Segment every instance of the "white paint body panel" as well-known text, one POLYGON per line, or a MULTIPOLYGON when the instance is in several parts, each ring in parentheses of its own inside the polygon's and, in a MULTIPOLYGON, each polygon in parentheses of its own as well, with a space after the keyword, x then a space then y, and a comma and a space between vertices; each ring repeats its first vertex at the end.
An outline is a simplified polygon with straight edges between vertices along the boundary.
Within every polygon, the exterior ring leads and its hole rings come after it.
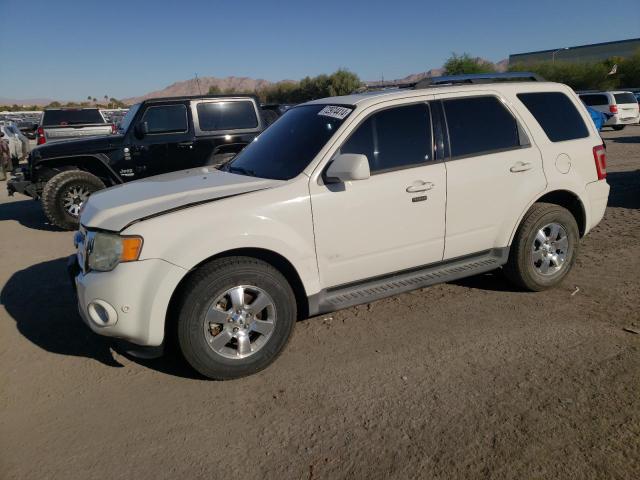
POLYGON ((585 108, 569 87, 551 83, 510 83, 490 86, 467 85, 418 90, 403 90, 319 100, 315 103, 356 106, 354 111, 298 177, 285 181, 266 180, 218 172, 180 172, 147 179, 92 195, 80 219, 85 226, 142 236, 145 240, 139 262, 118 265, 112 272, 87 274, 78 278, 81 308, 95 298, 109 302, 117 311, 126 300, 135 312, 130 323, 118 323, 109 331, 93 328, 100 333, 116 335, 146 346, 161 343, 167 307, 174 289, 187 273, 214 256, 245 248, 267 250, 282 256, 295 268, 307 296, 338 285, 498 247, 508 247, 525 212, 546 193, 561 190, 577 196, 585 210, 586 231, 596 225, 604 213, 609 187, 597 178, 592 148, 602 142, 585 108), (419 102, 481 94, 498 95, 517 118, 530 140, 530 147, 376 174, 363 180, 325 186, 322 173, 342 143, 367 115, 383 108, 419 102), (517 98, 517 92, 565 92, 575 104, 590 132, 587 138, 565 142, 551 143, 530 113, 517 98), (434 183, 426 201, 414 202, 405 188, 417 180, 434 183), (516 162, 531 162, 532 169, 512 174, 510 167, 516 162))

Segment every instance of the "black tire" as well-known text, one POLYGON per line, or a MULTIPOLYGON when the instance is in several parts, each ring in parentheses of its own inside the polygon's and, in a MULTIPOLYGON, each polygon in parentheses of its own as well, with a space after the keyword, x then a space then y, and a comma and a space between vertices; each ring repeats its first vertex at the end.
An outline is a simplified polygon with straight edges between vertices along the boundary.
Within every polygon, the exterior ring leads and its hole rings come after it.
POLYGON ((577 222, 573 215, 566 209, 558 205, 545 203, 537 203, 532 206, 523 219, 517 231, 510 250, 508 261, 504 268, 504 272, 507 278, 519 287, 532 291, 542 291, 558 285, 570 271, 578 254, 580 237, 577 222), (539 230, 552 223, 560 225, 565 230, 568 245, 564 262, 557 272, 544 275, 536 268, 539 264, 534 265, 532 248, 539 230))
POLYGON ((614 125, 613 124, 612 129, 616 131, 620 131, 624 129, 626 125, 614 125))
POLYGON ((105 188, 104 183, 97 177, 90 173, 80 170, 68 170, 57 174, 50 179, 44 186, 41 197, 43 209, 46 216, 50 222, 60 228, 67 230, 73 230, 77 228, 79 223, 79 216, 71 214, 64 206, 64 200, 66 195, 73 189, 84 189, 90 194, 94 192, 105 188))
POLYGON ((217 380, 228 380, 253 374, 267 367, 277 358, 289 339, 296 320, 296 304, 295 297, 290 285, 282 274, 269 264, 250 257, 229 257, 214 261, 200 268, 187 281, 183 289, 184 293, 178 304, 177 332, 179 348, 187 361, 193 368, 206 377, 217 380), (230 289, 239 285, 257 287, 268 293, 273 300, 275 311, 275 323, 271 335, 259 349, 245 358, 228 358, 217 352, 210 346, 205 335, 205 317, 214 301, 230 289))

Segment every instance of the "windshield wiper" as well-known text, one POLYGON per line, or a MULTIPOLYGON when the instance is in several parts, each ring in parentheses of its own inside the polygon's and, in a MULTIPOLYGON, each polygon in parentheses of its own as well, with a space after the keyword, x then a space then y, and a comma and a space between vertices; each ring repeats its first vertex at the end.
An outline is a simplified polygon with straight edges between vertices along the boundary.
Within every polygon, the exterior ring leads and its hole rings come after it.
POLYGON ((241 167, 237 167, 232 165, 227 164, 225 170, 231 173, 238 173, 244 175, 256 177, 258 176, 255 171, 241 167))

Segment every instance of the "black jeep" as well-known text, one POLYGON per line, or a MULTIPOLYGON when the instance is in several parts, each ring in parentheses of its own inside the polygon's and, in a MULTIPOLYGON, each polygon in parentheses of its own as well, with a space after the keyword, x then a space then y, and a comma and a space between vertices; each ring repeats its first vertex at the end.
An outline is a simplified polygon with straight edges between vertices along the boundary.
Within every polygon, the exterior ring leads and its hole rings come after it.
POLYGON ((76 229, 81 205, 92 192, 111 186, 145 177, 194 167, 222 165, 232 158, 274 120, 272 115, 264 116, 256 98, 252 96, 211 95, 207 96, 151 99, 132 106, 119 125, 116 134, 77 140, 47 142, 30 153, 28 166, 18 170, 7 186, 9 194, 16 192, 41 200, 44 212, 52 224, 64 229, 76 229))

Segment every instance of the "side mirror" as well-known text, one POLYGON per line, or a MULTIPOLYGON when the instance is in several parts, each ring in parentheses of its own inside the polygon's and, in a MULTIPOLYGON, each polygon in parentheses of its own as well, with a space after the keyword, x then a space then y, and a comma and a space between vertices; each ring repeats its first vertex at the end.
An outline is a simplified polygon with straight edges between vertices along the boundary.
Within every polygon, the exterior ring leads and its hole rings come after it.
POLYGON ((147 135, 149 131, 148 124, 147 122, 141 122, 135 125, 134 132, 137 138, 141 139, 146 135, 147 135))
POLYGON ((330 181, 337 181, 342 182, 368 179, 370 175, 369 163, 366 155, 360 154, 339 154, 334 159, 327 170, 325 177, 330 181))

